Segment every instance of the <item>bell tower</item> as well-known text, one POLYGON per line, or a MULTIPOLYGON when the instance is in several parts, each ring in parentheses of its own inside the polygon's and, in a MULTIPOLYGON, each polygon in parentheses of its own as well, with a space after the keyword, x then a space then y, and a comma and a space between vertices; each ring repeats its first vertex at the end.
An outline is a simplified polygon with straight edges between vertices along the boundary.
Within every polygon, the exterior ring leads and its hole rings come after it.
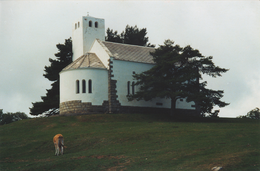
POLYGON ((96 18, 92 17, 88 15, 89 16, 84 16, 77 20, 73 23, 72 40, 73 62, 74 61, 81 56, 88 52, 89 52, 90 49, 96 38, 100 40, 105 41, 105 23, 104 19, 96 18))

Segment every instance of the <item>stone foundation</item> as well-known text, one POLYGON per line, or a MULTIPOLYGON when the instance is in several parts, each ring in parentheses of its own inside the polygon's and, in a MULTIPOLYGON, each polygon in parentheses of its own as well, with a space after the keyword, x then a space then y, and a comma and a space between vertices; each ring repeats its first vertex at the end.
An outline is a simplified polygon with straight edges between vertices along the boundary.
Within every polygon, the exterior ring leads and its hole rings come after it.
MULTIPOLYGON (((81 115, 86 114, 105 113, 111 113, 109 110, 109 105, 108 101, 104 101, 102 105, 92 105, 92 103, 88 102, 83 102, 79 100, 74 100, 76 101, 70 101, 64 102, 60 104, 60 115, 81 115)), ((118 108, 113 110, 117 113, 133 113, 152 114, 170 114, 170 109, 166 108, 143 107, 124 106, 118 106, 118 108)), ((185 116, 198 116, 195 110, 176 109, 176 115, 185 116)))
POLYGON ((61 103, 60 104, 60 115, 75 115, 84 114, 101 113, 107 113, 108 111, 108 101, 104 101, 102 105, 92 105, 92 103, 90 102, 83 102, 80 100, 77 100, 73 101, 69 101, 61 103))
MULTIPOLYGON (((169 108, 162 108, 146 107, 139 107, 125 106, 121 106, 120 109, 120 113, 134 113, 151 114, 171 114, 171 109, 169 108)), ((176 109, 176 111, 175 115, 178 116, 199 116, 196 112, 195 110, 183 109, 176 109)))

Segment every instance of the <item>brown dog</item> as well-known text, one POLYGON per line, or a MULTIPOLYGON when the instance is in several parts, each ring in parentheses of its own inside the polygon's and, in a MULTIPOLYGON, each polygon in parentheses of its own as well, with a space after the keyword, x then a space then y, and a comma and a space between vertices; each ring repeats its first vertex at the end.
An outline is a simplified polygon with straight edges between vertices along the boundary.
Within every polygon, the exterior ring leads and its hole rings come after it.
POLYGON ((62 134, 58 134, 54 136, 53 141, 55 148, 55 155, 57 155, 58 156, 60 152, 62 156, 63 155, 64 141, 63 135, 62 134))

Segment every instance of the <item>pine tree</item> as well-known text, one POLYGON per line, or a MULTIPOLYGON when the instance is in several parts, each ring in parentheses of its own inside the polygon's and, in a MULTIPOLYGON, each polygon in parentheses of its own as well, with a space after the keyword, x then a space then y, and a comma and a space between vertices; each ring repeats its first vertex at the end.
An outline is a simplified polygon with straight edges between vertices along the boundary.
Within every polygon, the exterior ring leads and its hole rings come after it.
POLYGON ((113 29, 108 28, 106 34, 107 32, 106 41, 121 43, 134 45, 145 46, 153 47, 156 46, 149 43, 148 42, 149 38, 145 35, 147 35, 147 29, 145 28, 140 29, 135 25, 134 27, 132 26, 127 25, 124 31, 119 35, 117 31, 113 32, 113 29))
POLYGON ((34 107, 30 108, 30 114, 33 115, 46 114, 47 116, 54 115, 59 113, 59 73, 62 69, 72 62, 72 42, 71 38, 67 39, 66 39, 64 44, 57 44, 56 47, 57 47, 59 52, 55 54, 55 55, 57 59, 52 59, 50 58, 49 60, 51 64, 50 66, 45 66, 45 74, 43 74, 44 77, 53 82, 51 85, 51 89, 47 90, 47 92, 46 96, 41 97, 42 101, 33 103, 32 102, 33 106, 34 107))
POLYGON ((212 112, 213 106, 218 105, 216 106, 223 107, 229 104, 224 102, 219 99, 223 97, 223 91, 219 90, 206 89, 207 82, 200 82, 203 73, 213 77, 221 76, 221 73, 225 73, 228 69, 221 68, 214 65, 211 56, 207 57, 203 56, 199 51, 187 46, 183 48, 178 45, 173 46, 174 42, 170 40, 166 40, 163 45, 161 45, 151 54, 156 65, 149 70, 139 74, 134 74, 133 76, 136 81, 135 84, 140 86, 140 90, 133 95, 129 95, 127 99, 131 100, 135 99, 139 100, 143 99, 148 100, 158 97, 171 99, 171 114, 175 116, 176 103, 177 99, 186 98, 188 102, 193 101, 195 102, 197 112, 203 115, 206 113, 213 115, 217 115, 218 111, 212 112))

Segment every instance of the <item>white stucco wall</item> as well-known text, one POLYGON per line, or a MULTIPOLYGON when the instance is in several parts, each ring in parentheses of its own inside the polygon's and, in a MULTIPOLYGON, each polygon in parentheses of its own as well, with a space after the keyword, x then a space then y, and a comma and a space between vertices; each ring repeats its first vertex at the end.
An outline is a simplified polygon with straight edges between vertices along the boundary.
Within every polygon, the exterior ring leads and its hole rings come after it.
POLYGON ((72 44, 73 56, 73 61, 74 61, 79 57, 85 54, 85 53, 89 52, 90 49, 95 40, 95 39, 99 39, 103 41, 105 40, 105 20, 103 19, 96 18, 89 16, 83 16, 83 17, 73 23, 72 37, 72 41, 73 45, 72 44), (95 21, 96 22, 98 23, 98 27, 96 29, 95 25, 95 21), (89 24, 89 21, 92 21, 92 25, 90 28, 89 24), (80 23, 78 28, 78 26, 77 25, 77 29, 75 26, 75 24, 80 23))
POLYGON ((82 100, 82 102, 92 102, 92 105, 102 105, 102 104, 104 100, 108 100, 108 71, 104 69, 83 68, 85 69, 77 69, 64 71, 60 73, 60 103, 67 101, 78 100, 82 100), (76 94, 76 80, 80 80, 80 93, 76 94), (92 93, 88 93, 88 80, 91 79, 92 81, 92 93), (82 82, 83 78, 86 82, 86 93, 82 93, 82 82))
POLYGON ((186 100, 185 99, 181 99, 183 100, 182 102, 179 98, 176 102, 176 108, 179 109, 194 109, 195 111, 195 107, 192 107, 196 104, 193 102, 186 102, 186 100))
POLYGON ((73 57, 73 61, 75 60, 83 54, 83 35, 82 22, 82 18, 81 18, 77 20, 75 20, 75 21, 72 25, 72 45, 73 57), (79 23, 79 27, 78 25, 79 23))
POLYGON ((95 40, 90 50, 90 52, 95 53, 99 58, 107 69, 109 68, 108 66, 109 62, 107 61, 111 58, 110 57, 108 53, 108 51, 106 51, 104 47, 102 47, 100 43, 99 44, 97 40, 95 40))
MULTIPOLYGON (((151 107, 166 108, 170 108, 171 106, 171 100, 169 99, 156 98, 151 101, 145 101, 143 100, 139 101, 133 100, 135 101, 128 101, 127 97, 126 96, 128 92, 127 86, 127 82, 130 81, 132 84, 133 80, 133 72, 138 73, 140 73, 150 69, 153 65, 149 64, 133 62, 116 60, 113 60, 113 72, 112 74, 114 75, 113 79, 117 80, 117 91, 118 99, 120 102, 122 106, 140 106, 151 107), (158 103, 162 103, 162 105, 158 105, 158 103)), ((187 103, 184 98, 183 101, 177 100, 176 104, 176 108, 181 109, 195 109, 195 108, 191 106, 194 105, 194 102, 187 103)), ((132 94, 132 87, 130 87, 130 91, 132 94)), ((137 89, 135 86, 135 91, 136 93, 137 89)))

